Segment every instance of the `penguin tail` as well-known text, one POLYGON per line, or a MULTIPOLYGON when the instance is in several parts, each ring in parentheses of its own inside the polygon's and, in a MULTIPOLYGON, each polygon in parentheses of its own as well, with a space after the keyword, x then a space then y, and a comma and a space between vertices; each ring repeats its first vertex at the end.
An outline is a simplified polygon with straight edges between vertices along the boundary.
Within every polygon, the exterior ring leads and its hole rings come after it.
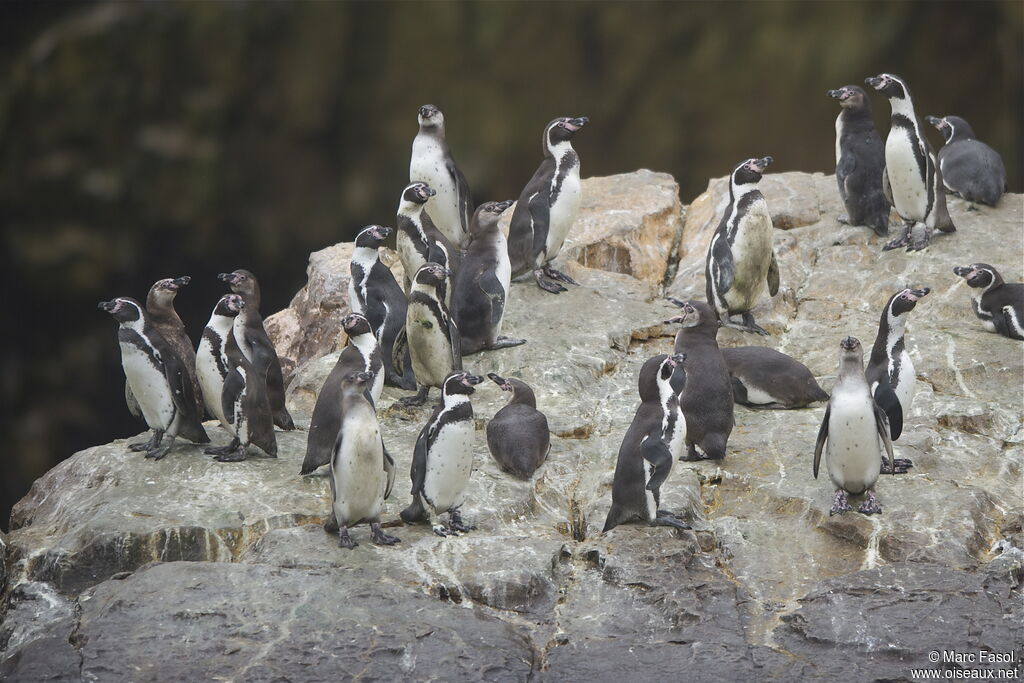
POLYGON ((203 444, 210 443, 210 439, 203 426, 197 417, 195 420, 188 420, 183 423, 179 429, 177 436, 181 436, 195 443, 203 444))
POLYGON ((401 511, 400 516, 404 523, 411 524, 420 523, 428 521, 425 509, 420 496, 416 494, 413 498, 412 503, 405 509, 401 511))
POLYGON ((705 436, 701 444, 701 448, 708 459, 719 460, 724 458, 726 454, 726 435, 718 433, 713 433, 705 436))
POLYGON ((273 420, 274 424, 283 430, 287 431, 296 429, 292 418, 285 408, 281 408, 280 410, 274 413, 273 420))
POLYGON ((613 503, 609 511, 602 533, 607 532, 625 521, 626 516, 621 508, 614 503, 613 503))

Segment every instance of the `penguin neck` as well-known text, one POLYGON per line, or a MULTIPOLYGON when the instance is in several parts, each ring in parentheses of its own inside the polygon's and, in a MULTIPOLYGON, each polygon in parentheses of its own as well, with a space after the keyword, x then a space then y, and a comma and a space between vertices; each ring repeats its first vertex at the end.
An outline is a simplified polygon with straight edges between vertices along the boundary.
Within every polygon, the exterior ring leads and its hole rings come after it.
POLYGON ((575 151, 570 142, 571 141, 565 140, 553 145, 550 144, 546 145, 546 153, 553 158, 558 166, 563 158, 568 154, 575 155, 575 151))
POLYGON ((912 100, 908 92, 904 98, 890 98, 891 112, 893 117, 900 115, 909 119, 913 122, 915 127, 917 127, 917 120, 912 100))
POLYGON ((863 366, 863 357, 859 356, 843 356, 840 361, 839 371, 837 378, 837 385, 843 384, 850 388, 854 388, 858 385, 863 385, 866 389, 867 383, 863 366))
POLYGON ((231 330, 234 324, 234 318, 214 313, 209 320, 207 324, 207 327, 219 335, 223 340, 231 330))
POLYGON ((509 404, 519 404, 528 406, 532 408, 536 409, 536 401, 534 393, 529 387, 515 387, 512 397, 509 402, 509 404))
POLYGON ((423 225, 422 215, 426 204, 418 204, 411 202, 403 201, 398 210, 398 216, 406 219, 411 224, 421 240, 427 242, 427 237, 423 225))
POLYGON ((870 110, 866 108, 854 109, 843 108, 839 114, 839 118, 843 125, 852 129, 874 128, 874 121, 870 110))
POLYGON ((174 307, 174 296, 160 295, 151 291, 147 297, 146 308, 152 323, 156 325, 161 325, 161 324, 183 328, 184 326, 174 307))
POLYGON ((414 281, 410 292, 416 293, 420 293, 440 303, 436 286, 432 285, 424 284, 414 281))
POLYGON ((357 348, 368 363, 376 347, 376 339, 372 333, 363 333, 349 337, 349 343, 357 348))
POLYGON ((360 264, 367 273, 378 260, 378 249, 374 247, 361 247, 357 246, 353 251, 352 262, 360 264))
POLYGON ((421 145, 428 146, 432 145, 439 149, 442 153, 447 153, 449 150, 447 143, 445 130, 443 126, 433 126, 425 128, 421 126, 414 141, 414 147, 421 145))
POLYGON ((888 360, 896 357, 901 354, 904 349, 904 336, 907 317, 906 313, 895 317, 888 306, 883 316, 875 342, 873 346, 870 362, 874 364, 888 365, 888 360))
POLYGON ((744 198, 755 193, 760 194, 758 183, 745 183, 740 185, 730 182, 730 192, 731 204, 734 210, 744 198))
POLYGON ((449 394, 446 392, 443 393, 443 413, 456 407, 470 402, 470 397, 466 394, 449 394))
POLYGON ((146 320, 144 317, 140 317, 134 320, 124 321, 120 323, 121 327, 135 332, 146 339, 147 336, 145 332, 146 324, 146 320))

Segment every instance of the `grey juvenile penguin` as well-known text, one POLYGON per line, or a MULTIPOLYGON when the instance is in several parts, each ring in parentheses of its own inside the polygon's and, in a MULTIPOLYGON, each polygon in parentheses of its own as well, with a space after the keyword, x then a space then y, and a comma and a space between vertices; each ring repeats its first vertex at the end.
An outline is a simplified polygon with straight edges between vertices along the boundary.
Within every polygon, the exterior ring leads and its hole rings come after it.
POLYGON ((838 217, 839 222, 870 227, 879 237, 888 235, 890 205, 882 190, 882 176, 885 166, 884 146, 875 127, 869 98, 863 89, 855 85, 848 85, 828 92, 829 96, 839 101, 842 110, 836 120, 836 179, 847 213, 838 217))
POLYGON ((986 330, 1014 339, 1024 340, 1024 283, 1006 283, 993 266, 985 263, 976 263, 966 266, 953 268, 955 274, 965 279, 970 287, 980 291, 972 297, 972 308, 986 330))
POLYGON ((509 402, 488 421, 486 429, 488 448, 501 470, 523 480, 530 479, 547 458, 550 450, 550 433, 546 416, 536 408, 536 397, 531 387, 521 380, 514 378, 504 378, 494 373, 488 373, 488 377, 504 391, 512 393, 509 402))
POLYGON ((858 495, 866 492, 867 496, 858 511, 864 514, 880 513, 882 509, 875 499, 874 488, 881 470, 880 443, 892 461, 893 455, 886 415, 873 399, 863 368, 863 350, 859 340, 849 336, 841 342, 839 373, 831 394, 817 438, 813 464, 814 478, 818 477, 821 455, 827 441, 826 464, 831 479, 836 488, 834 500, 830 515, 842 513, 853 509, 847 501, 847 494, 858 495))
POLYGON ((720 349, 732 381, 734 402, 752 407, 771 409, 791 409, 803 407, 813 402, 828 400, 828 394, 821 389, 810 370, 797 360, 783 353, 766 347, 750 346, 720 349))
POLYGON ((441 387, 450 373, 462 369, 462 358, 460 333, 440 293, 451 272, 439 264, 427 262, 416 272, 410 294, 406 325, 406 330, 414 373, 420 388, 415 396, 402 398, 401 403, 408 406, 422 405, 426 401, 430 386, 441 387))
POLYGON ((435 106, 428 104, 420 107, 418 114, 419 130, 413 141, 409 175, 409 182, 424 182, 436 191, 436 195, 428 202, 427 211, 436 227, 457 247, 464 247, 469 237, 469 221, 474 205, 469 186, 464 176, 457 166, 449 148, 446 138, 444 114, 435 106))
POLYGON ((945 189, 969 201, 995 206, 1006 189, 1006 171, 1002 158, 994 149, 977 139, 971 126, 962 118, 949 115, 944 117, 927 116, 927 120, 942 133, 946 143, 938 152, 937 158, 945 189))

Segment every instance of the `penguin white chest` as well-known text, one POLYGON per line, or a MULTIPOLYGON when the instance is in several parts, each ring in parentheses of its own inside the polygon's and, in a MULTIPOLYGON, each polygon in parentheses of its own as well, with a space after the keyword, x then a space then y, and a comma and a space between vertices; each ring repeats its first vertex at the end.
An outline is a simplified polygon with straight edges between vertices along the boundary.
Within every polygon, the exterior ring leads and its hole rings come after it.
POLYGON ((773 252, 773 225, 764 199, 753 202, 748 208, 746 212, 736 220, 736 227, 731 244, 733 259, 734 278, 732 286, 724 297, 731 311, 748 311, 756 304, 765 288, 767 275, 773 252))
POLYGON ((249 341, 246 335, 246 330, 245 325, 240 316, 237 316, 233 324, 232 331, 239 348, 246 360, 252 362, 252 353, 249 341))
POLYGON ((574 163, 572 167, 565 174, 560 184, 556 189, 557 193, 550 198, 548 231, 545 245, 545 263, 553 260, 559 253, 567 235, 578 214, 581 201, 581 188, 578 163, 574 163))
POLYGON ((387 478, 383 466, 383 452, 378 422, 369 409, 347 413, 341 426, 342 441, 331 462, 331 475, 334 479, 334 493, 333 508, 339 523, 346 525, 355 524, 362 520, 373 519, 379 515, 382 507, 387 478))
POLYGON ((917 142, 906 129, 898 128, 891 131, 886 141, 885 153, 886 169, 894 205, 901 217, 916 221, 924 221, 927 214, 928 193, 926 181, 918 164, 915 154, 917 142))
POLYGON ((444 152, 432 136, 418 136, 414 139, 410 168, 410 182, 422 181, 428 184, 437 194, 428 201, 425 208, 436 226, 450 240, 457 245, 463 242, 464 233, 460 214, 458 190, 454 178, 448 169, 444 152))
POLYGON ((430 386, 441 386, 444 379, 454 368, 453 350, 450 339, 432 311, 422 303, 410 302, 407 315, 407 334, 412 365, 419 384, 430 386))
POLYGON ((657 502, 653 491, 647 489, 645 484, 650 480, 653 470, 653 466, 647 460, 643 460, 644 475, 643 479, 645 510, 648 522, 653 521, 657 515, 657 502))
POLYGON ((152 428, 169 431, 176 414, 176 410, 170 388, 162 370, 156 367, 145 352, 135 344, 121 342, 122 364, 128 383, 138 403, 147 424, 152 428))
POLYGON ((834 390, 831 402, 826 460, 830 477, 834 485, 852 494, 859 494, 873 487, 878 478, 881 465, 881 448, 870 394, 866 390, 844 391, 840 388, 838 392, 834 390))
MULTIPOLYGON (((507 241, 503 233, 499 231, 495 244, 497 261, 496 270, 496 276, 502 288, 506 305, 509 299, 509 294, 511 278, 511 263, 508 254, 507 241)), ((492 321, 495 326, 495 336, 501 335, 502 320, 492 321)))
POLYGON ((234 433, 234 428, 228 423, 224 414, 221 398, 223 391, 224 379, 221 375, 215 358, 216 351, 208 338, 204 336, 200 342, 196 357, 196 371, 205 406, 210 414, 217 418, 229 433, 234 433))
POLYGON ((893 379, 890 373, 890 380, 896 379, 893 383, 894 390, 901 405, 904 419, 910 414, 911 404, 915 394, 916 386, 916 375, 914 367, 908 352, 904 350, 900 353, 899 360, 899 367, 898 376, 893 379))
POLYGON ((466 489, 473 468, 473 447, 474 427, 472 419, 449 423, 442 427, 435 438, 427 455, 423 494, 438 514, 459 506, 464 502, 466 489))
POLYGON ((396 237, 396 243, 397 251, 405 272, 405 278, 407 283, 417 271, 426 261, 424 257, 417 249, 412 238, 402 230, 399 230, 396 237))

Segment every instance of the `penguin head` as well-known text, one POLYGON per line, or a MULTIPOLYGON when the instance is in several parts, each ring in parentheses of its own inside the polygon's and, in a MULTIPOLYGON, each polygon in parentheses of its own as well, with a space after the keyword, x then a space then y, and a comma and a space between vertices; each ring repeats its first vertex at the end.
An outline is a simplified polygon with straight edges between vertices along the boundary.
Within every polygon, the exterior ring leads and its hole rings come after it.
POLYGON ((425 104, 418 109, 418 123, 421 129, 444 129, 444 116, 440 109, 434 105, 430 104, 425 104))
POLYGON ((578 130, 585 126, 589 121, 588 117, 560 117, 549 122, 545 128, 543 141, 545 150, 548 150, 563 142, 570 141, 578 130))
MULTIPOLYGON (((714 311, 705 303, 697 300, 681 301, 668 296, 669 301, 677 306, 682 310, 682 314, 664 321, 665 324, 681 324, 683 328, 688 328, 695 327, 704 323, 709 323, 716 322, 716 317, 714 311)), ((717 323, 714 328, 717 329, 717 323)))
POLYGON ((168 305, 173 301, 179 289, 183 286, 187 286, 192 279, 188 276, 183 276, 176 278, 167 278, 159 280, 153 284, 149 292, 148 299, 159 305, 168 305))
POLYGON ((432 197, 436 195, 436 191, 423 182, 418 181, 409 184, 404 190, 402 196, 402 202, 422 206, 432 197))
POLYGON ((753 158, 743 161, 734 168, 731 178, 731 185, 735 187, 752 184, 756 184, 760 181, 765 170, 774 160, 770 155, 762 158, 753 158))
POLYGON ((954 139, 958 140, 975 139, 975 135, 973 130, 966 120, 956 116, 949 115, 945 117, 937 117, 929 115, 925 118, 932 125, 943 135, 946 143, 951 143, 954 139))
POLYGON ((346 393, 361 394, 364 390, 366 385, 373 380, 374 374, 369 372, 359 371, 350 374, 343 378, 341 382, 342 393, 346 393))
POLYGON ((865 79, 865 83, 888 97, 891 100, 900 100, 909 98, 909 90, 904 81, 897 76, 887 73, 883 73, 876 76, 865 79))
POLYGON ((435 287, 443 283, 447 277, 451 277, 451 271, 442 265, 432 262, 427 262, 416 271, 414 282, 417 284, 435 287))
POLYGON ((1001 278, 993 267, 988 264, 982 263, 975 263, 968 266, 961 267, 961 266, 954 267, 953 272, 966 280, 968 285, 973 288, 987 288, 997 281, 1001 283, 1001 278))
POLYGON ((119 297, 109 301, 103 301, 98 304, 98 308, 105 311, 113 316, 115 320, 121 323, 129 323, 143 319, 143 310, 140 304, 130 297, 119 297))
POLYGON ((254 275, 249 271, 243 269, 239 269, 229 273, 222 273, 218 275, 218 279, 228 283, 234 293, 246 296, 258 295, 259 291, 258 284, 254 275))
POLYGON ((245 305, 242 297, 236 294, 226 294, 220 298, 214 309, 214 314, 225 317, 236 317, 245 305))
POLYGON ((838 100, 841 107, 845 110, 871 112, 870 101, 865 91, 857 85, 847 85, 840 88, 827 91, 828 96, 838 100))
POLYGON ((841 350, 845 353, 859 352, 863 349, 861 343, 856 337, 848 336, 841 341, 840 344, 841 350))
POLYGON ((888 308, 890 313, 893 317, 898 317, 907 313, 914 309, 918 301, 931 291, 927 286, 921 289, 916 289, 906 288, 895 294, 890 299, 888 308))
POLYGON ((372 334, 372 329, 366 317, 358 313, 351 313, 343 318, 342 325, 349 338, 365 334, 372 334))
POLYGON ((490 229, 497 225, 501 214, 513 204, 513 200, 507 200, 505 201, 494 201, 486 202, 477 207, 470 222, 470 234, 474 235, 485 229, 490 229))
POLYGON ((487 377, 497 384, 503 392, 507 392, 511 393, 510 404, 524 404, 536 409, 536 401, 534 393, 531 387, 525 382, 519 379, 513 378, 504 378, 495 373, 488 373, 487 377))
POLYGON ((355 240, 355 246, 375 249, 383 245, 386 240, 393 232, 391 228, 379 225, 370 225, 363 228, 358 234, 355 240))
POLYGON ((466 371, 456 371, 447 376, 443 384, 442 390, 445 395, 461 394, 466 395, 474 393, 476 385, 483 382, 483 377, 472 374, 466 371))

